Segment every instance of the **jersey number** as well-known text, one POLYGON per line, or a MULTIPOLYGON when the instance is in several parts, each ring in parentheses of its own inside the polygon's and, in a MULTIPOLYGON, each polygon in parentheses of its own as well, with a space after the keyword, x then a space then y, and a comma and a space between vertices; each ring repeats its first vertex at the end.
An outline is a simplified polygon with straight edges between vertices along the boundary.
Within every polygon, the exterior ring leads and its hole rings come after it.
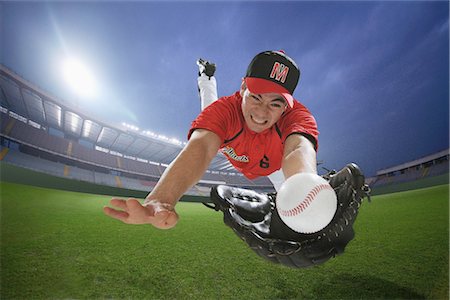
POLYGON ((260 161, 260 167, 265 169, 269 168, 269 159, 268 157, 264 155, 264 156, 260 161))

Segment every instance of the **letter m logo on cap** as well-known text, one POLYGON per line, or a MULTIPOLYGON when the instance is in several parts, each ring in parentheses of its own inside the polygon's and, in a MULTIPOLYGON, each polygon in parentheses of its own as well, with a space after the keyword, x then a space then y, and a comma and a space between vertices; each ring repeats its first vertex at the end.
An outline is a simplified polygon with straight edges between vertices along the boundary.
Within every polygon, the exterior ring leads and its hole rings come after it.
POLYGON ((289 67, 285 66, 285 65, 278 62, 275 62, 272 69, 270 76, 270 78, 272 78, 276 80, 282 82, 280 83, 285 83, 289 71, 289 67))

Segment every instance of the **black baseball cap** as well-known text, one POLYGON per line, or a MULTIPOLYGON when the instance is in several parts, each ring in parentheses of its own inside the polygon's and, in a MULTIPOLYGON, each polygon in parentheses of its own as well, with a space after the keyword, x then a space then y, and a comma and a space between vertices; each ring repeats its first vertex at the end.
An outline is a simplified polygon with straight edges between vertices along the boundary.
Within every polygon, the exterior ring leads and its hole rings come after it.
POLYGON ((294 61, 282 51, 265 51, 256 55, 251 62, 248 67, 246 75, 244 79, 250 92, 255 94, 272 93, 277 93, 282 95, 286 100, 290 107, 293 107, 294 99, 292 95, 296 87, 300 77, 300 70, 294 61))

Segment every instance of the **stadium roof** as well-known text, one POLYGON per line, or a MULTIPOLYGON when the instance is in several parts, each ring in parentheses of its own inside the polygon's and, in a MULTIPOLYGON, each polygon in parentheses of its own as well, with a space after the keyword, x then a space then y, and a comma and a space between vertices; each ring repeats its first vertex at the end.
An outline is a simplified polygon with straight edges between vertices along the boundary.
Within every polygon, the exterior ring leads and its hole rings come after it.
MULTIPOLYGON (((105 123, 89 116, 79 109, 69 107, 61 100, 22 78, 11 70, 0 64, 0 97, 2 109, 19 117, 26 118, 29 123, 47 128, 56 129, 64 133, 65 137, 86 141, 112 152, 117 152, 123 155, 146 159, 157 163, 168 164, 176 157, 183 148, 183 144, 179 141, 146 131, 141 132, 125 124, 114 125, 105 123)), ((219 171, 235 170, 223 154, 219 153, 211 163, 209 169, 219 171)))

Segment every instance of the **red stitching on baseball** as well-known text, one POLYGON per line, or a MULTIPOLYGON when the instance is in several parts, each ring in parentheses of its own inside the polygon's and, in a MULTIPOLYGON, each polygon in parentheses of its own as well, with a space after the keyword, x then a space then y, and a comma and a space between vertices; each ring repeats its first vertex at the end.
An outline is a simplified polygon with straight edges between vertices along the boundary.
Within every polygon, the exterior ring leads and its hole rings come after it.
POLYGON ((304 200, 295 207, 291 209, 287 210, 280 210, 280 215, 289 217, 294 216, 302 212, 308 208, 311 203, 312 203, 319 192, 323 190, 329 189, 334 191, 329 184, 320 184, 310 191, 307 195, 304 200))

